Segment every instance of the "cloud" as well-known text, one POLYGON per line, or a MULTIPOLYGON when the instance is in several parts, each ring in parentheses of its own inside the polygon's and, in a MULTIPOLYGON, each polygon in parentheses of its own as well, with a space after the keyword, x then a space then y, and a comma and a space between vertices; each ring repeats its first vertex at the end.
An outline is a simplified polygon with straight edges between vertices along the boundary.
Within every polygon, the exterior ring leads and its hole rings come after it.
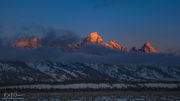
POLYGON ((3 61, 33 61, 48 60, 52 60, 58 57, 60 57, 64 54, 60 53, 62 52, 58 50, 53 48, 45 47, 38 48, 34 49, 22 48, 14 48, 9 46, 1 45, 0 46, 1 50, 0 51, 0 60, 3 61))
POLYGON ((108 47, 102 46, 91 44, 90 45, 84 46, 82 46, 79 50, 80 52, 89 54, 93 54, 100 55, 109 54, 117 52, 117 51, 108 47))
POLYGON ((79 43, 81 41, 81 37, 76 34, 72 31, 71 30, 57 29, 50 29, 45 32, 45 36, 42 37, 41 43, 43 44, 52 46, 53 45, 62 45, 74 43, 79 43))
POLYGON ((109 7, 115 4, 116 0, 103 0, 99 3, 96 4, 96 6, 95 4, 93 8, 96 9, 102 9, 108 7, 109 7))
POLYGON ((171 54, 153 54, 135 53, 128 53, 120 52, 118 53, 109 54, 99 55, 86 54, 80 53, 72 53, 64 56, 60 58, 57 58, 57 61, 72 62, 79 62, 90 63, 107 64, 125 64, 132 65, 130 64, 143 65, 151 65, 168 66, 180 66, 180 56, 176 56, 171 54))

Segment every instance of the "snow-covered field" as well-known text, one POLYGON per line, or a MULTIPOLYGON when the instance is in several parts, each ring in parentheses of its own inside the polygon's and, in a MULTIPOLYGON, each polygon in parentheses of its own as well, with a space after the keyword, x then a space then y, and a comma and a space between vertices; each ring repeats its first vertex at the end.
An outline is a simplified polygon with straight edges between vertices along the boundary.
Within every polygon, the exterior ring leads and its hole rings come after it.
POLYGON ((120 84, 121 83, 117 84, 101 83, 98 84, 94 83, 81 83, 77 84, 52 84, 54 85, 48 84, 39 84, 29 85, 25 85, 9 86, 4 86, 0 87, 0 89, 121 89, 136 88, 140 89, 141 88, 172 88, 170 89, 175 88, 180 88, 180 83, 173 84, 161 83, 145 83, 129 84, 122 84, 124 83, 120 84))

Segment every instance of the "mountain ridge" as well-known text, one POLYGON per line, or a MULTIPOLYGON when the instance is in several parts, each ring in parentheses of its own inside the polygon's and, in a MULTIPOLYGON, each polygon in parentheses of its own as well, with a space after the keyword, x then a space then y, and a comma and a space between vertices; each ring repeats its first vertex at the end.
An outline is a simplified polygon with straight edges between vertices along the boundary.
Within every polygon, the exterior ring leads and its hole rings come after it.
MULTIPOLYGON (((138 52, 153 53, 159 53, 151 44, 150 42, 146 42, 141 48, 133 47, 130 49, 124 46, 122 46, 119 44, 114 40, 110 41, 109 43, 105 43, 101 36, 96 32, 92 32, 88 37, 84 38, 84 40, 80 43, 82 44, 77 43, 73 43, 65 45, 61 46, 63 45, 56 45, 57 48, 65 48, 78 49, 83 46, 87 46, 91 44, 92 44, 100 46, 105 46, 105 47, 117 50, 129 52, 130 51, 138 52)), ((37 37, 35 37, 31 38, 26 36, 24 37, 23 37, 18 40, 12 44, 13 47, 17 47, 21 48, 25 47, 30 48, 37 48, 42 46, 46 46, 41 43, 41 39, 37 37)))

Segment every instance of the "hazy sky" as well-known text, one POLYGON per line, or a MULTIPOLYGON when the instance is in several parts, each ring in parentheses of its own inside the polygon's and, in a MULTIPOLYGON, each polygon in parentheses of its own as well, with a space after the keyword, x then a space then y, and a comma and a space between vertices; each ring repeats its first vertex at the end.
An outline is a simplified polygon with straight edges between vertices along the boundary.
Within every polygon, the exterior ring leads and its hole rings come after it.
POLYGON ((6 35, 10 36, 14 34, 14 30, 20 29, 29 26, 38 26, 53 27, 61 29, 69 29, 83 37, 87 36, 91 32, 97 32, 101 35, 105 42, 113 40, 117 41, 119 43, 128 47, 135 46, 141 47, 146 41, 150 41, 158 50, 163 51, 180 51, 180 0, 0 0, 0 33, 6 32, 6 35))

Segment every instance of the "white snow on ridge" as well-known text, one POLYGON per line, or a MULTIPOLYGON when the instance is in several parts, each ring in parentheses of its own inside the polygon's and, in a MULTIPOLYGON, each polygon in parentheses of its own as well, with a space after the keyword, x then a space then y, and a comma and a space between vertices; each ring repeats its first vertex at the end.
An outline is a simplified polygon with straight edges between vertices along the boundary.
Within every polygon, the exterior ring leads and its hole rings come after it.
MULTIPOLYGON (((53 82, 60 82, 71 80, 92 81, 90 80, 96 81, 100 81, 107 80, 111 81, 112 80, 116 80, 122 82, 180 82, 180 67, 168 67, 156 66, 136 65, 123 65, 103 64, 79 63, 62 63, 47 61, 38 61, 36 62, 0 62, 0 72, 5 72, 2 74, 0 74, 0 78, 5 78, 6 76, 8 81, 12 81, 12 84, 17 82, 21 84, 25 82, 33 81, 40 82, 44 82, 44 81, 48 82, 52 81, 53 82), (12 74, 13 74, 18 78, 16 79, 13 78, 12 74)), ((4 83, 7 81, 5 80, 1 80, 0 83, 4 83)))
POLYGON ((73 76, 74 77, 78 77, 78 75, 77 75, 73 72, 63 69, 60 69, 67 73, 73 76))

